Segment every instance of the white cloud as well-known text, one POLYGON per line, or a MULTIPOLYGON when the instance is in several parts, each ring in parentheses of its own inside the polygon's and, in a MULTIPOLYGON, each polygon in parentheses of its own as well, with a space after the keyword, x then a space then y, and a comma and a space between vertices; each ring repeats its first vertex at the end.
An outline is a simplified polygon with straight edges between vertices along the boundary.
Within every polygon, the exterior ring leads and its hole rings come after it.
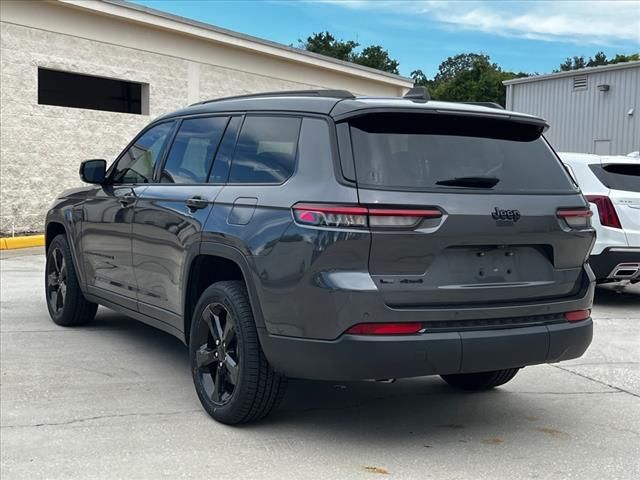
POLYGON ((580 1, 437 1, 431 0, 397 1, 341 0, 318 0, 353 9, 370 9, 383 11, 389 14, 412 17, 415 22, 428 19, 450 27, 479 31, 495 35, 528 38, 550 41, 566 41, 599 45, 636 44, 640 49, 640 0, 580 1))

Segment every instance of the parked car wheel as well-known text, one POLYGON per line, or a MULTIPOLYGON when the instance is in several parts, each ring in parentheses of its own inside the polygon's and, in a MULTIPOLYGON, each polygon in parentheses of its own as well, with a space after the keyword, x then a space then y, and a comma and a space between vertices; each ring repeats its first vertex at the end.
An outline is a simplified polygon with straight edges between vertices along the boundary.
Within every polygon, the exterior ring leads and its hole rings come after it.
POLYGON ((510 381, 518 372, 518 368, 509 369, 476 373, 462 374, 442 375, 443 380, 453 387, 465 390, 474 391, 487 390, 504 384, 510 381))
POLYGON ((57 235, 51 243, 47 251, 45 273, 45 291, 48 310, 52 320, 59 326, 75 326, 86 325, 94 319, 98 305, 85 299, 79 285, 67 239, 64 235, 57 235))
POLYGON ((189 348, 191 369, 196 392, 204 408, 215 420, 227 424, 237 424, 257 420, 264 417, 277 407, 284 394, 287 379, 273 371, 262 352, 246 288, 241 281, 224 281, 213 284, 203 292, 195 309, 191 327, 189 348))

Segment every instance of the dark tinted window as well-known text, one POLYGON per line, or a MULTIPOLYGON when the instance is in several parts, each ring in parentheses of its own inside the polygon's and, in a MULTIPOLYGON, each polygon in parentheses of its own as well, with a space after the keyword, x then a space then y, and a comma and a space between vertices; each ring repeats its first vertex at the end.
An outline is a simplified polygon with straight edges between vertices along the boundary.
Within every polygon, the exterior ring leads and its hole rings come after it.
POLYGON ((594 164, 589 166, 602 183, 610 189, 635 192, 640 192, 640 164, 610 164, 604 165, 594 164))
POLYGON ((351 121, 351 133, 358 183, 376 188, 385 188, 399 190, 438 190, 447 189, 466 190, 473 189, 490 192, 563 192, 574 191, 569 177, 551 150, 540 136, 540 127, 533 125, 519 124, 502 120, 472 118, 450 115, 412 114, 372 114, 351 121), (441 183, 467 177, 479 177, 492 180, 484 189, 473 185, 460 186, 445 185, 441 183))
POLYGON ((38 103, 49 105, 136 114, 148 114, 143 109, 143 102, 143 96, 148 94, 147 85, 139 83, 47 69, 38 68, 38 103))
POLYGON ((217 148, 227 123, 228 117, 211 117, 209 118, 201 118, 187 119, 182 122, 171 147, 161 174, 161 183, 206 183, 217 148))
POLYGON ((296 152, 301 119, 290 117, 264 116, 248 116, 244 121, 236 147, 230 174, 229 182, 238 183, 282 183, 291 176, 295 168, 296 152))
POLYGON ((166 122, 155 126, 149 129, 136 139, 135 143, 122 155, 112 173, 111 178, 113 183, 148 183, 153 181, 153 177, 154 167, 160 158, 169 135, 173 127, 173 122, 166 122))
POLYGON ((239 116, 233 116, 229 121, 215 159, 209 180, 210 183, 222 183, 226 182, 228 177, 232 158, 242 118, 239 116))

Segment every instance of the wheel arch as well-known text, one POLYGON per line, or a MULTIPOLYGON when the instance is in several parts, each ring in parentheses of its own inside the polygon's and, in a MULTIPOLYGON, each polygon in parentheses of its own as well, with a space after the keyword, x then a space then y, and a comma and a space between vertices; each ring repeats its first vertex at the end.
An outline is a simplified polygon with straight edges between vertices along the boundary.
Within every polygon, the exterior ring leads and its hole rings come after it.
POLYGON ((50 245, 52 241, 57 235, 62 234, 68 237, 68 234, 63 222, 56 220, 52 220, 47 223, 45 230, 45 252, 48 251, 50 245))
POLYGON ((184 307, 183 324, 184 340, 188 346, 193 310, 202 292, 209 286, 219 281, 228 280, 242 280, 246 286, 254 319, 258 329, 264 327, 264 321, 253 278, 254 273, 245 255, 239 250, 231 246, 207 242, 201 244, 199 253, 193 256, 185 273, 184 290, 184 307))

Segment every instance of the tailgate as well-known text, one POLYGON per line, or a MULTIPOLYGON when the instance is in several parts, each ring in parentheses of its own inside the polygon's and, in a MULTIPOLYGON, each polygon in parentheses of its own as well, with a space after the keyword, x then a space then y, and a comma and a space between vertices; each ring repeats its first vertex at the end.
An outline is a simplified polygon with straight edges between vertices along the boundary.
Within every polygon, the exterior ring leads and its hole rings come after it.
POLYGON ((461 305, 517 302, 570 295, 579 291, 584 281, 583 266, 593 244, 594 232, 590 226, 588 205, 536 127, 490 118, 465 118, 448 115, 384 114, 377 113, 350 120, 349 124, 360 204, 406 214, 413 209, 436 209, 443 213, 439 218, 423 218, 409 228, 402 228, 395 220, 387 222, 388 228, 372 228, 369 269, 388 306, 411 307, 427 305, 461 305), (569 218, 558 218, 559 210, 574 212, 577 224, 569 225, 569 218))
POLYGON ((438 219, 425 219, 418 228, 408 231, 372 231, 369 265, 370 272, 387 305, 398 307, 437 305, 466 305, 484 303, 505 303, 566 296, 577 293, 583 284, 583 265, 593 242, 593 230, 569 230, 555 214, 559 206, 583 208, 584 204, 579 196, 545 196, 533 199, 514 196, 489 197, 493 203, 488 204, 486 195, 435 195, 403 194, 400 200, 397 192, 391 193, 360 189, 360 202, 370 204, 383 203, 390 206, 424 205, 440 207, 444 215, 438 219), (517 221, 495 218, 495 208, 506 210, 517 210, 520 216, 517 221))

